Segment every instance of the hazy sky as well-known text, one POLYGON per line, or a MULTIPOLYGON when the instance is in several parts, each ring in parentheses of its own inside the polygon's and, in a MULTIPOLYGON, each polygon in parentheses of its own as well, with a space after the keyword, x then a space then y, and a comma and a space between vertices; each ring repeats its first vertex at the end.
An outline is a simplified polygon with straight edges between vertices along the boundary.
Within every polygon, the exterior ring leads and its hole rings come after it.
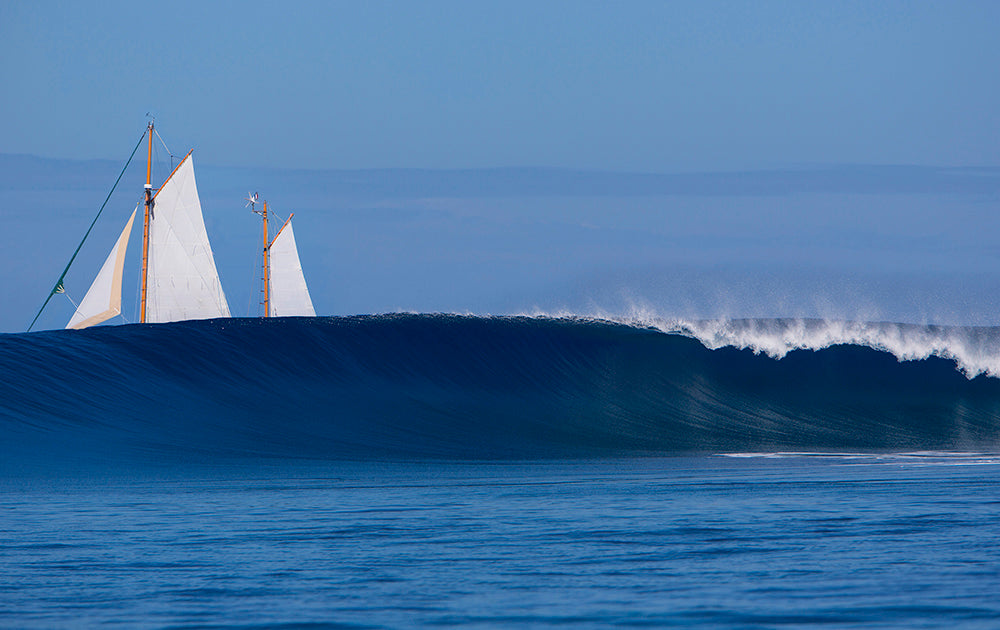
MULTIPOLYGON (((318 313, 345 314, 402 310, 430 311, 623 313, 638 305, 664 316, 821 316, 1000 325, 1000 64, 1000 2, 283 2, 0 2, 0 258, 7 300, 0 310, 0 330, 23 331, 73 251, 153 112, 159 132, 175 155, 194 148, 206 223, 234 315, 253 314, 258 222, 242 205, 247 190, 260 190, 278 213, 296 212, 296 236, 318 313), (487 167, 554 167, 558 170, 475 171, 487 167), (411 168, 381 172, 325 169, 411 168)), ((139 197, 146 172, 141 157, 127 175, 67 279, 67 295, 79 300, 139 197)), ((61 298, 46 313, 41 327, 62 327, 73 307, 61 298)), ((161 182, 173 161, 157 146, 154 179, 161 182)), ((128 264, 125 281, 133 288, 136 265, 128 264)))
POLYGON ((1000 2, 580 2, 270 2, 59 2, 6 0, 0 4, 0 152, 58 157, 123 159, 140 133, 150 110, 175 153, 196 146, 202 163, 310 168, 551 166, 646 171, 757 168, 809 163, 1000 165, 1000 46, 997 42, 1000 2))

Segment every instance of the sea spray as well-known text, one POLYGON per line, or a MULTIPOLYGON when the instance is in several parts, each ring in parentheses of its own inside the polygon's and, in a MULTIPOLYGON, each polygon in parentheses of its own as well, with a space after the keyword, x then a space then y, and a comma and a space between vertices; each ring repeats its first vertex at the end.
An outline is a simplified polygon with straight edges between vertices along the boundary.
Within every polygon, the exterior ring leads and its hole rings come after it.
POLYGON ((728 347, 747 349, 779 360, 793 350, 819 350, 838 345, 862 346, 889 353, 900 361, 916 361, 935 356, 953 361, 958 369, 970 379, 980 375, 1000 378, 1000 327, 928 325, 875 321, 809 318, 723 318, 701 319, 663 316, 652 308, 633 304, 620 313, 595 308, 584 318, 569 311, 545 311, 538 309, 524 315, 537 318, 572 319, 613 322, 631 326, 653 329, 670 334, 682 334, 696 339, 709 349, 728 347))

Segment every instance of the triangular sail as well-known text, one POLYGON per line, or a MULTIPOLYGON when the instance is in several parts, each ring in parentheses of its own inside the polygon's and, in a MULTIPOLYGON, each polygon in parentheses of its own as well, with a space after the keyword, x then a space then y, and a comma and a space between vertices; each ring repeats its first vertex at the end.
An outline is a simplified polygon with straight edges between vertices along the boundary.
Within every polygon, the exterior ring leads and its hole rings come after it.
POLYGON ((178 166, 155 196, 150 221, 146 308, 146 322, 153 323, 231 316, 219 277, 205 227, 194 174, 192 157, 188 155, 178 166))
POLYGON ((65 328, 80 329, 98 324, 120 314, 121 310, 122 277, 127 246, 136 211, 134 210, 126 225, 99 272, 68 324, 65 328))
POLYGON ((274 317, 297 316, 316 316, 304 277, 290 220, 281 228, 269 248, 270 266, 270 281, 269 316, 274 317))

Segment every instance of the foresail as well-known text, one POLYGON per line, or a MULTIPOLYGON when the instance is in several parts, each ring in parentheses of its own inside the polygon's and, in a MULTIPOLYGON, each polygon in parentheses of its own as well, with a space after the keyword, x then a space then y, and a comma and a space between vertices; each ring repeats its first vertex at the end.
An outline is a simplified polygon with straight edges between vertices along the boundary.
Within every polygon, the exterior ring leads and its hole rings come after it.
POLYGON ((136 212, 135 209, 99 272, 68 324, 66 328, 80 329, 98 324, 120 314, 121 310, 121 290, 125 256, 129 238, 136 212))
POLYGON ((301 267, 291 224, 289 220, 281 229, 269 248, 270 266, 270 287, 269 308, 271 317, 296 316, 316 316, 301 267))
POLYGON ((217 271, 204 222, 194 174, 192 157, 188 155, 175 170, 155 196, 150 220, 146 308, 146 321, 151 323, 223 317, 229 317, 230 313, 217 271))

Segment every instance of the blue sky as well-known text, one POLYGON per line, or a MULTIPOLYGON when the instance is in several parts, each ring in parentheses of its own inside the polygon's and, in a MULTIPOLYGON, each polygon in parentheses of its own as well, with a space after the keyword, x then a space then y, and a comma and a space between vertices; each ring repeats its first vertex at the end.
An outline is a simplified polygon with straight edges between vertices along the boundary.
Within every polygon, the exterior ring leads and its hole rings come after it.
POLYGON ((203 161, 217 164, 309 168, 550 166, 645 171, 751 168, 818 163, 1000 165, 998 90, 1000 2, 253 2, 5 2, 0 5, 0 109, 6 122, 0 132, 0 151, 59 157, 120 159, 150 110, 178 145, 197 146, 203 161))
MULTIPOLYGON (((253 312, 252 264, 258 226, 241 201, 247 190, 259 190, 281 214, 293 211, 303 264, 321 315, 399 310, 494 312, 626 312, 639 305, 664 316, 824 316, 999 325, 1000 218, 1000 2, 393 2, 72 3, 0 2, 0 208, 7 303, 0 311, 0 331, 23 331, 92 218, 151 113, 173 154, 194 148, 208 230, 234 315, 253 312)), ((79 299, 141 193, 144 168, 132 167, 68 279, 67 289, 79 299)), ((42 327, 61 327, 72 306, 60 301, 42 327)), ((169 170, 170 157, 158 147, 157 171, 169 170)))

